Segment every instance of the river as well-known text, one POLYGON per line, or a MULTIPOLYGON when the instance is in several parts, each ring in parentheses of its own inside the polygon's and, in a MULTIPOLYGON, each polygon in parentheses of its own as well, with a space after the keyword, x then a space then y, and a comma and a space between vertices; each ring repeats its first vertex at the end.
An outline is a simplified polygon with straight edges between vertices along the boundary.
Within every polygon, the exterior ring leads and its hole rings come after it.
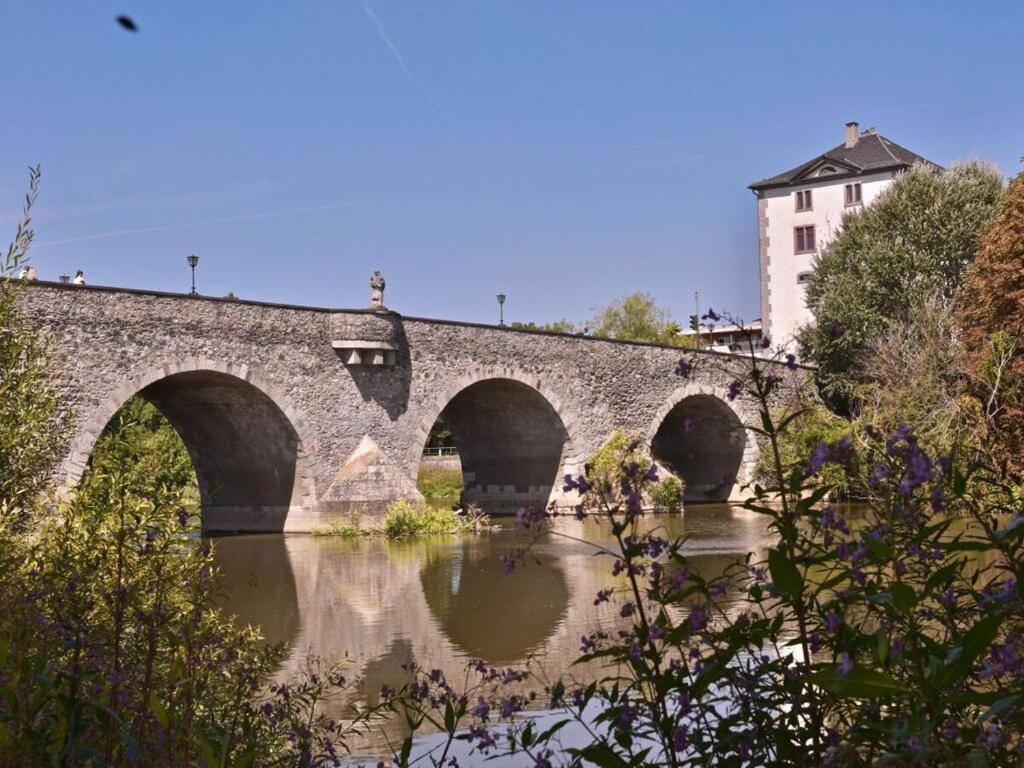
MULTIPOLYGON (((352 664, 347 676, 360 680, 349 693, 348 702, 374 704, 382 684, 400 684, 405 678, 402 665, 412 661, 424 668, 443 670, 450 680, 461 679, 467 661, 479 658, 492 665, 514 665, 530 660, 554 679, 579 655, 580 637, 593 629, 611 629, 619 620, 615 605, 593 605, 596 592, 617 585, 609 559, 575 538, 606 545, 612 543, 607 527, 592 518, 582 521, 564 517, 554 519, 555 534, 547 534, 534 548, 535 557, 507 575, 500 557, 529 539, 509 521, 489 533, 404 540, 365 539, 353 540, 303 535, 254 535, 219 538, 215 541, 216 561, 224 576, 224 605, 243 622, 260 626, 269 642, 288 642, 291 651, 279 673, 284 679, 300 671, 308 655, 347 657, 352 664)), ((766 518, 731 505, 690 506, 682 515, 645 517, 646 523, 664 527, 668 535, 687 535, 692 569, 710 578, 748 551, 763 557, 768 538, 766 518)), ((402 734, 395 723, 352 746, 366 756, 377 754, 402 734)), ((742 595, 725 596, 740 611, 742 595)), ((597 675, 597 670, 583 670, 576 675, 597 675)))

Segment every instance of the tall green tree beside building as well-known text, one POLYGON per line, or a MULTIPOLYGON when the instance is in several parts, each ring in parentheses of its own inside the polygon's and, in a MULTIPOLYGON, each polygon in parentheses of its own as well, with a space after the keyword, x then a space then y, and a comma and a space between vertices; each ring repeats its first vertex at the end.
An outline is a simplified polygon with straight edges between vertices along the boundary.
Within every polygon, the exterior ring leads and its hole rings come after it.
POLYGON ((914 308, 933 295, 948 303, 978 250, 982 229, 997 209, 1003 192, 1003 179, 994 167, 975 161, 940 172, 924 166, 917 166, 895 180, 865 211, 845 215, 841 232, 816 260, 814 272, 807 289, 807 300, 816 322, 802 331, 799 338, 802 357, 818 366, 819 389, 833 407, 848 412, 856 410, 855 390, 864 380, 865 357, 889 328, 907 323, 914 308))

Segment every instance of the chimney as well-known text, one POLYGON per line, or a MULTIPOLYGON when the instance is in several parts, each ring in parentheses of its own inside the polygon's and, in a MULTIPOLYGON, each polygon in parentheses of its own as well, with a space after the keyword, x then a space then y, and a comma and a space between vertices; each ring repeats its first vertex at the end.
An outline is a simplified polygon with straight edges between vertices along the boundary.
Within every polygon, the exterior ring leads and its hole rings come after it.
POLYGON ((846 122, 846 131, 845 146, 847 149, 852 148, 858 143, 859 137, 859 125, 857 121, 846 122))

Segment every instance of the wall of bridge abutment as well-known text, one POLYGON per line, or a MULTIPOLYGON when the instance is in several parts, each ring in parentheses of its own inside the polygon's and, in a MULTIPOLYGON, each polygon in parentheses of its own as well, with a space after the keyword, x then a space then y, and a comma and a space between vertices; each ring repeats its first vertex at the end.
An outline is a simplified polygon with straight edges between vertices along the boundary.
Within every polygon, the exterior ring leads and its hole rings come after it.
MULTIPOLYGON (((757 415, 751 403, 727 398, 728 385, 749 366, 741 359, 650 345, 517 331, 507 328, 403 317, 395 313, 310 308, 119 289, 36 283, 20 295, 26 321, 52 336, 56 350, 55 375, 77 426, 60 471, 60 482, 73 485, 84 471, 95 439, 126 400, 136 394, 155 402, 183 437, 196 469, 208 531, 307 531, 353 511, 379 515, 390 500, 420 500, 416 478, 428 432, 439 415, 452 427, 464 471, 467 498, 502 513, 524 504, 576 502, 561 492, 562 476, 578 471, 619 427, 646 440, 661 466, 686 478, 692 501, 736 496, 757 458, 756 443, 740 426, 757 415), (681 355, 696 361, 695 371, 685 380, 673 373, 681 355)), ((782 397, 802 375, 779 366, 782 397)))

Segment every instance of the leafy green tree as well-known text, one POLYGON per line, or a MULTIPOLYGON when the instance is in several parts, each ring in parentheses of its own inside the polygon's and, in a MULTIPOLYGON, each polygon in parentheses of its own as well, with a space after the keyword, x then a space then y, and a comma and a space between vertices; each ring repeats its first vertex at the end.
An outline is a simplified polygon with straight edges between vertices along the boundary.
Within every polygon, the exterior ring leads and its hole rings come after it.
POLYGON ((982 229, 997 209, 1003 190, 1003 181, 996 169, 980 162, 970 162, 941 172, 919 165, 898 178, 865 211, 844 215, 842 231, 817 259, 807 290, 807 301, 816 321, 801 332, 799 342, 803 358, 817 365, 821 393, 832 407, 849 412, 856 410, 855 389, 864 379, 865 355, 892 326, 907 323, 914 307, 932 294, 949 302, 978 249, 982 229))
POLYGON ((1015 472, 1024 472, 1024 331, 1024 172, 1012 181, 998 213, 985 232, 978 257, 968 272, 956 300, 957 323, 966 366, 972 377, 972 388, 995 432, 997 456, 1015 472))
POLYGON ((193 509, 198 505, 198 488, 192 461, 181 438, 164 416, 155 406, 140 397, 132 397, 114 416, 99 437, 91 454, 89 469, 83 481, 82 492, 86 496, 99 495, 101 503, 110 504, 111 484, 107 481, 112 475, 120 476, 122 485, 118 488, 136 496, 177 498, 181 496, 193 509))
POLYGON ((615 300, 605 307, 595 309, 595 316, 590 325, 595 336, 615 339, 667 344, 677 344, 679 325, 673 322, 669 310, 658 305, 652 296, 643 292, 633 292, 615 300))
POLYGON ((30 168, 30 186, 25 198, 22 217, 14 239, 7 250, 0 268, 0 511, 12 511, 21 516, 25 502, 38 494, 46 484, 68 438, 70 419, 60 406, 59 394, 50 377, 50 369, 53 364, 51 344, 47 338, 25 327, 18 305, 18 299, 22 286, 15 273, 27 263, 29 249, 34 236, 31 224, 31 212, 37 196, 40 176, 39 167, 30 168))
POLYGON ((511 327, 518 330, 541 331, 555 333, 577 333, 577 328, 573 322, 566 319, 562 319, 539 325, 533 321, 525 322, 515 322, 511 323, 511 327))

